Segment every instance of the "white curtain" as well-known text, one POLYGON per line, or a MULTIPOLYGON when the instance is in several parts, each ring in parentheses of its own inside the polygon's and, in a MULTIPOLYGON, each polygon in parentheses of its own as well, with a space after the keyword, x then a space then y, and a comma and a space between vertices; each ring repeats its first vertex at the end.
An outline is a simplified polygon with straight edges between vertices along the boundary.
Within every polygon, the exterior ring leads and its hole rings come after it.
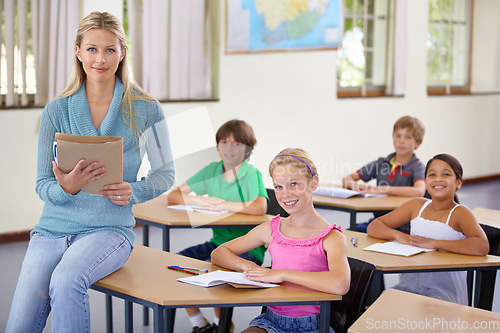
POLYGON ((393 26, 393 44, 394 72, 392 78, 392 89, 391 94, 397 96, 404 96, 406 91, 406 61, 407 37, 406 39, 407 31, 407 0, 398 0, 395 5, 395 20, 393 26))
POLYGON ((72 65, 74 50, 74 39, 79 22, 79 1, 53 0, 4 0, 1 9, 4 19, 4 40, 0 40, 3 50, 2 63, 2 93, 5 97, 5 107, 27 106, 31 102, 28 97, 29 93, 35 95, 34 101, 35 105, 43 105, 58 94, 66 85, 72 65), (29 20, 28 11, 31 11, 31 22, 29 20))
POLYGON ((208 0, 143 0, 141 9, 139 0, 127 0, 128 14, 132 64, 135 80, 148 92, 160 100, 192 100, 212 98, 211 73, 211 58, 210 25, 208 0))
POLYGON ((32 10, 33 44, 35 59, 36 85, 37 87, 35 98, 35 105, 44 105, 62 91, 65 87, 69 79, 74 59, 74 43, 80 19, 79 14, 79 1, 53 0, 31 0, 32 10))

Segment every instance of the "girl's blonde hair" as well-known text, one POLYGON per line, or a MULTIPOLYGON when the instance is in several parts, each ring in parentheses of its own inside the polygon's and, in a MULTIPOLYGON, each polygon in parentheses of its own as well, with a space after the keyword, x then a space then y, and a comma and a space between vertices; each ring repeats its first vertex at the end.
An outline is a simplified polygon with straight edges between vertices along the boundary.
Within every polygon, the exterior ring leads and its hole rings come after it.
MULTIPOLYGON (((142 100, 147 101, 156 101, 156 99, 145 92, 137 85, 131 81, 127 58, 127 51, 125 55, 118 67, 115 75, 120 79, 124 86, 124 94, 121 102, 122 116, 126 124, 133 128, 136 132, 138 131, 134 116, 132 101, 142 100), (127 104, 127 110, 124 109, 127 104)), ((103 29, 112 32, 118 39, 122 50, 126 49, 126 36, 121 22, 113 15, 107 12, 99 12, 95 11, 86 16, 81 22, 78 29, 75 42, 75 46, 80 46, 84 36, 87 32, 93 29, 103 29)), ((71 76, 65 89, 60 93, 58 97, 66 97, 72 95, 78 91, 86 79, 86 74, 80 61, 77 57, 75 52, 74 63, 71 76)))
POLYGON ((291 165, 295 167, 300 170, 300 173, 306 175, 307 178, 312 179, 313 176, 318 174, 317 172, 317 168, 310 158, 306 151, 300 148, 287 148, 278 153, 271 162, 269 166, 269 173, 272 178, 273 172, 276 167, 280 165, 291 165))

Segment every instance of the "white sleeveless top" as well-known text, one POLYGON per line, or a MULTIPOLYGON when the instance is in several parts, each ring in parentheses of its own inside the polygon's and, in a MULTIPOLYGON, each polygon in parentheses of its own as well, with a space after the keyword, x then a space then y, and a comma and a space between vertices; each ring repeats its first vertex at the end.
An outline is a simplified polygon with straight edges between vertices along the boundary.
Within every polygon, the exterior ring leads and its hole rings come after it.
MULTIPOLYGON (((400 282, 394 288, 423 295, 457 303, 467 305, 468 301, 467 285, 466 280, 467 275, 465 271, 454 271, 450 272, 409 273, 404 273, 400 275, 400 282)), ((411 229, 411 234, 433 239, 448 240, 459 240, 467 238, 463 233, 457 231, 449 226, 449 221, 453 212, 459 205, 455 205, 451 210, 445 223, 438 221, 430 220, 420 217, 425 208, 433 201, 429 200, 421 207, 418 216, 410 221, 411 229)))
POLYGON ((425 209, 433 200, 427 200, 424 204, 420 210, 418 216, 410 221, 411 229, 411 234, 433 239, 446 240, 460 240, 466 238, 464 234, 455 230, 449 226, 449 221, 453 212, 456 208, 460 206, 459 204, 455 205, 451 210, 447 218, 446 223, 443 223, 439 221, 434 221, 423 218, 420 216, 425 209))

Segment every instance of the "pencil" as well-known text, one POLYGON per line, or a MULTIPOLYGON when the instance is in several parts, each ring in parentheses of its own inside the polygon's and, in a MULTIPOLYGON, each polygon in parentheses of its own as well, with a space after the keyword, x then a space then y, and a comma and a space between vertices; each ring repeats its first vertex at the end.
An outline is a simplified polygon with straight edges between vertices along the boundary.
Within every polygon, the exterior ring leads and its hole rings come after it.
POLYGON ((170 269, 179 271, 194 275, 199 275, 199 273, 184 269, 181 268, 177 266, 167 266, 168 269, 170 269))
POLYGON ((207 273, 208 271, 208 269, 203 269, 195 268, 180 266, 172 266, 175 267, 186 270, 194 271, 198 271, 207 273))

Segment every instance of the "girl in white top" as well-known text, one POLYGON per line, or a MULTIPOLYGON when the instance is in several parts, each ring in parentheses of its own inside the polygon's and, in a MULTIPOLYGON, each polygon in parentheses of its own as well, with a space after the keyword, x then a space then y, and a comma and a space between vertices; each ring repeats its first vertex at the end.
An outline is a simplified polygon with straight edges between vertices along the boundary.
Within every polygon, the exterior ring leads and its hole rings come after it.
MULTIPOLYGON (((440 250, 463 254, 482 256, 487 255, 489 248, 487 237, 470 210, 465 206, 459 205, 456 190, 461 187, 463 171, 461 165, 454 157, 447 154, 440 154, 433 157, 427 164, 425 174, 426 188, 432 199, 416 198, 406 203, 397 209, 373 221, 368 227, 367 231, 369 235, 377 238, 389 240, 396 240, 401 243, 432 249, 440 250), (411 231, 409 235, 395 229, 411 221, 411 231)), ((467 295, 466 272, 455 272, 405 273, 400 275, 400 281, 395 288, 461 304, 467 304, 467 295)))

